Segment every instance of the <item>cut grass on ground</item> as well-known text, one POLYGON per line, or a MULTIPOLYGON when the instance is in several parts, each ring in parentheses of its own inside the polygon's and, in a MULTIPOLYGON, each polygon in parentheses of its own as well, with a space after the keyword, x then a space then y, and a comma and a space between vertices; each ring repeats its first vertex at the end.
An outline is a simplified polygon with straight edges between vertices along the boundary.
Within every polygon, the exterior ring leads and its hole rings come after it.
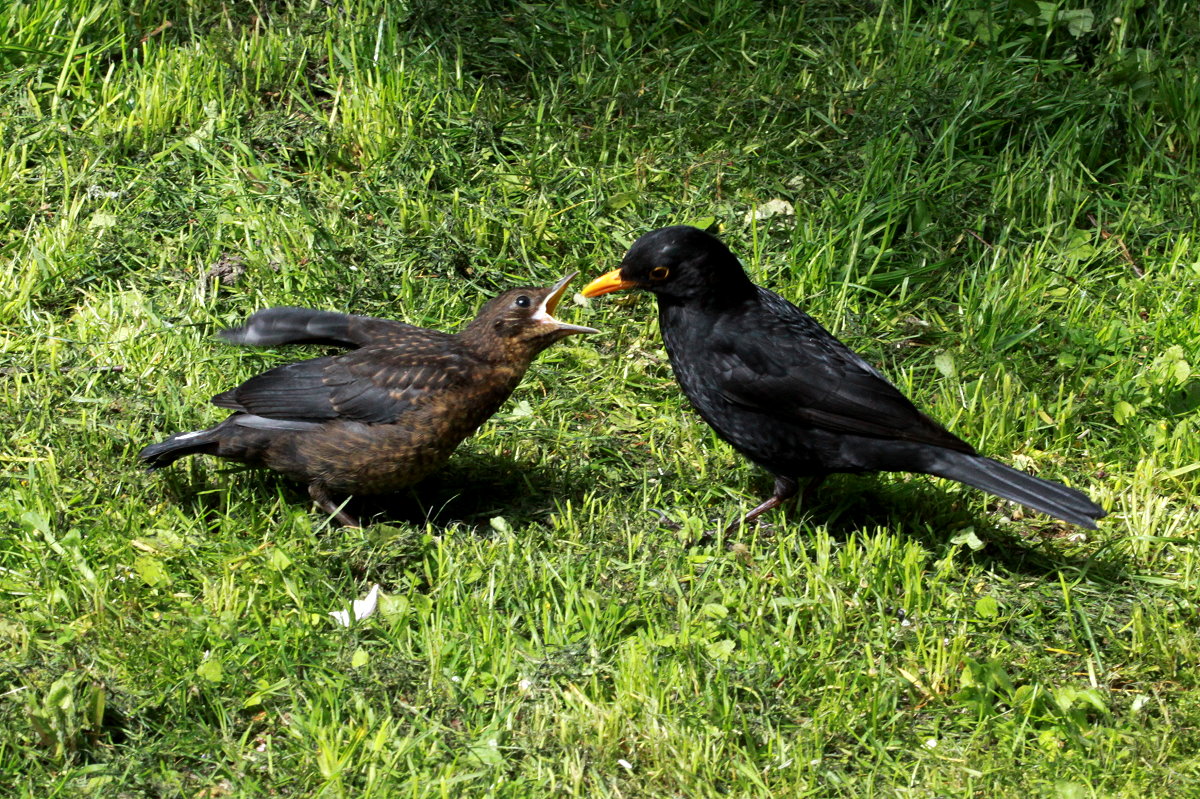
POLYGON ((36 0, 0 8, 0 415, 6 435, 0 450, 0 772, 12 796, 1179 796, 1200 793, 1200 559, 1196 558, 1200 336, 1200 15, 1192 3, 881 2, 542 4, 333 2, 197 3, 36 0), (737 456, 689 411, 671 376, 648 298, 562 307, 563 315, 605 331, 546 351, 510 401, 435 479, 394 501, 363 505, 378 522, 365 530, 329 530, 299 488, 272 475, 197 458, 147 476, 134 457, 144 444, 221 419, 208 397, 265 367, 320 350, 239 351, 213 335, 261 306, 291 304, 351 311, 452 330, 502 288, 609 270, 640 232, 677 222, 718 224, 755 279, 802 305, 962 437, 1005 462, 1082 488, 1112 511, 1098 532, 1083 533, 954 484, 905 476, 833 478, 805 508, 775 514, 732 547, 687 548, 685 541, 757 503, 770 479, 737 456), (381 585, 380 613, 346 630, 328 616, 381 585), (787 200, 795 213, 765 213, 771 200, 787 200))

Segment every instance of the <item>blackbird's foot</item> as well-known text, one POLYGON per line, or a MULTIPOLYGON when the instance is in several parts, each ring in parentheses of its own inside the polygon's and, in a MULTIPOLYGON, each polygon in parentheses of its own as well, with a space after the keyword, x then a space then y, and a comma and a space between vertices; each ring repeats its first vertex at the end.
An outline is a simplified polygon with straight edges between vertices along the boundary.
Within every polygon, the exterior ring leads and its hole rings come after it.
POLYGON ((314 483, 309 485, 309 494, 314 503, 324 512, 329 515, 342 527, 358 528, 362 526, 357 518, 332 501, 324 486, 314 483))
MULTIPOLYGON (((772 496, 754 508, 741 518, 727 526, 722 533, 727 540, 732 537, 734 533, 740 532, 747 524, 755 520, 764 513, 774 509, 795 497, 798 492, 799 483, 793 478, 781 476, 776 476, 772 496)), ((712 530, 707 532, 694 542, 694 546, 703 546, 712 542, 718 534, 718 530, 712 530)), ((806 499, 813 490, 823 481, 823 476, 811 479, 802 493, 802 499, 806 499)))
MULTIPOLYGON (((755 521, 746 516, 722 529, 718 527, 707 531, 690 543, 689 547, 702 547, 712 544, 720 534, 726 540, 726 549, 731 549, 738 545, 732 539, 732 533, 741 531, 746 525, 747 521, 755 521)), ((773 525, 758 520, 753 526, 757 529, 764 529, 769 530, 773 529, 773 525)))
POLYGON ((669 515, 661 509, 655 508, 650 508, 649 511, 656 515, 661 526, 673 531, 677 531, 682 528, 681 524, 671 519, 669 515))
MULTIPOLYGON (((677 532, 684 528, 683 524, 674 520, 663 510, 656 508, 648 509, 657 517, 659 526, 667 529, 673 532, 677 532)), ((720 530, 715 529, 707 531, 697 538, 687 543, 688 548, 710 544, 720 530)))

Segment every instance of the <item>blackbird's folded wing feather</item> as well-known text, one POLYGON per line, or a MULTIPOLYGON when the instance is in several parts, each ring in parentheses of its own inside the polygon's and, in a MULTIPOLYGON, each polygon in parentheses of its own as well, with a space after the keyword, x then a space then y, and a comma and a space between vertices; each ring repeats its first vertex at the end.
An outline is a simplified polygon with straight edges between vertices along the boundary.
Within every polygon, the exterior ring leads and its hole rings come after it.
POLYGON ((314 359, 277 367, 252 378, 239 386, 214 397, 213 404, 267 418, 307 421, 347 420, 371 424, 395 423, 407 413, 473 381, 473 362, 459 352, 429 348, 373 346, 341 355, 314 359))
POLYGON ((347 347, 359 347, 375 344, 399 343, 401 339, 432 331, 392 320, 296 307, 276 307, 261 310, 250 316, 243 325, 221 331, 220 337, 231 343, 254 346, 270 346, 307 343, 318 344, 330 344, 347 347))
POLYGON ((877 370, 827 332, 816 321, 779 296, 760 287, 760 299, 764 313, 756 321, 763 323, 754 336, 738 335, 736 331, 713 337, 713 368, 717 372, 721 395, 731 402, 783 421, 844 433, 929 444, 974 455, 974 448, 922 413, 877 370))

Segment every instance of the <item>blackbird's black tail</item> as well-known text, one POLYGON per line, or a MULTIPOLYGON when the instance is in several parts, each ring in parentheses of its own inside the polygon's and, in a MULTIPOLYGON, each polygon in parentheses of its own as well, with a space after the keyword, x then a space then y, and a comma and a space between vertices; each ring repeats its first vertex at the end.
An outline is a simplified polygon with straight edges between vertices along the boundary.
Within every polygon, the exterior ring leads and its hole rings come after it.
POLYGON ((330 344, 347 347, 361 347, 387 334, 412 327, 396 321, 333 312, 293 307, 279 307, 260 310, 254 314, 241 326, 222 331, 219 336, 231 343, 256 346, 270 346, 301 343, 330 344))
POLYGON ((1095 521, 1107 515, 1105 511, 1081 492, 1055 482, 1038 478, 988 458, 949 451, 944 451, 936 469, 930 469, 929 473, 967 484, 1070 523, 1089 529, 1097 529, 1095 521))
POLYGON ((137 456, 147 465, 147 470, 152 471, 164 467, 185 456, 196 454, 215 454, 221 437, 218 426, 207 430, 177 434, 159 443, 147 446, 137 456))

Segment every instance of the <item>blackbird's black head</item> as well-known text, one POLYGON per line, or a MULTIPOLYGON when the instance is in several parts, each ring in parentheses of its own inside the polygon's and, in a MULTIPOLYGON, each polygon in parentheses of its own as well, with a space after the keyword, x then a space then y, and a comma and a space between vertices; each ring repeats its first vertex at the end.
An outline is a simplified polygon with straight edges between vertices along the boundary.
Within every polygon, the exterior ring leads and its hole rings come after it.
POLYGON ((687 303, 737 301, 755 290, 739 261, 719 239, 697 228, 686 226, 670 226, 651 231, 636 240, 623 259, 620 268, 597 278, 581 290, 584 296, 593 297, 621 290, 635 288, 650 291, 663 300, 687 303))
POLYGON ((561 322, 552 316, 565 292, 567 285, 579 273, 571 273, 550 287, 541 288, 523 287, 508 290, 486 303, 462 334, 469 339, 480 341, 485 347, 506 352, 526 351, 534 355, 562 338, 577 333, 595 333, 600 331, 593 328, 561 322))

